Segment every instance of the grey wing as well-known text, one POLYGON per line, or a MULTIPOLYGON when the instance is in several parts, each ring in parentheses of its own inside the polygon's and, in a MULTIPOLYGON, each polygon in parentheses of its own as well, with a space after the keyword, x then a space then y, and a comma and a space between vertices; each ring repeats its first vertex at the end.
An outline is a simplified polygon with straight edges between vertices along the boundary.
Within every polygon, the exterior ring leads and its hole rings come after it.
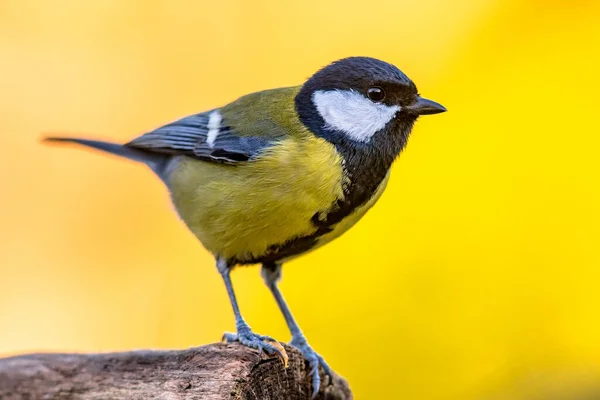
POLYGON ((273 144, 273 141, 253 136, 238 136, 223 120, 218 109, 189 116, 163 126, 145 134, 129 142, 125 146, 158 153, 185 155, 203 160, 233 164, 250 160, 258 155, 266 148, 273 144))

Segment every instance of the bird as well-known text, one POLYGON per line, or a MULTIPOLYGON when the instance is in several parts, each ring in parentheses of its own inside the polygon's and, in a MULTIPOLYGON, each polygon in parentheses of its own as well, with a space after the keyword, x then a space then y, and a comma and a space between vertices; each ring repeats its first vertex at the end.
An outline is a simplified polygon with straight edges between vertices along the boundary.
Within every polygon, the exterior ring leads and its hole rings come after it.
POLYGON ((321 387, 320 366, 331 380, 332 371, 323 357, 313 350, 293 316, 278 286, 282 273, 282 265, 337 238, 360 220, 382 195, 390 177, 390 168, 406 145, 415 122, 420 116, 445 112, 445 106, 421 96, 412 80, 393 64, 370 57, 347 57, 333 62, 321 68, 300 85, 263 90, 245 95, 223 106, 181 118, 136 137, 123 144, 76 137, 49 136, 44 141, 82 145, 146 164, 165 185, 179 217, 207 250, 214 255, 216 268, 223 280, 235 319, 236 333, 224 333, 223 339, 228 342, 236 342, 287 362, 284 348, 271 337, 255 333, 242 316, 229 273, 238 265, 260 264, 262 277, 282 313, 291 334, 290 344, 301 352, 309 364, 313 399, 321 387))

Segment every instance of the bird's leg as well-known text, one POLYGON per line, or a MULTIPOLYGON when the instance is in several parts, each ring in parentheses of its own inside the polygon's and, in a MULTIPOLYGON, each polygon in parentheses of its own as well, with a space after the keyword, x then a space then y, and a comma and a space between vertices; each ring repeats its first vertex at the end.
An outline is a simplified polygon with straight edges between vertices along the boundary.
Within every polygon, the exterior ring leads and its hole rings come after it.
POLYGON ((311 369, 310 373, 312 378, 313 394, 313 399, 319 391, 320 384, 319 365, 321 365, 331 380, 332 372, 325 360, 310 347, 304 335, 292 315, 280 291, 277 284, 281 277, 281 265, 273 263, 271 264, 263 264, 261 271, 262 276, 266 284, 272 293, 283 315, 292 336, 290 344, 299 349, 304 356, 308 361, 311 369))
POLYGON ((230 276, 231 268, 224 259, 217 259, 217 269, 223 278, 230 301, 234 312, 236 325, 236 333, 224 333, 223 340, 227 342, 237 341, 246 346, 258 350, 259 354, 264 351, 269 355, 277 355, 281 360, 286 368, 287 366, 288 358, 284 348, 277 341, 270 337, 257 334, 253 332, 248 324, 244 320, 240 312, 239 308, 233 288, 230 276))

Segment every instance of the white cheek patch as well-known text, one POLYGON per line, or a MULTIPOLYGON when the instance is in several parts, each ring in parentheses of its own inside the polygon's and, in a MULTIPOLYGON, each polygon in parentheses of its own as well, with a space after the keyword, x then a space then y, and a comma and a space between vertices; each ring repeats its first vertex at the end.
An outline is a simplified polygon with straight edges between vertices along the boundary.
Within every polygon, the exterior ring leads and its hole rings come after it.
POLYGON ((340 90, 322 91, 320 90, 313 93, 312 100, 315 105, 317 110, 324 120, 327 128, 343 132, 351 139, 361 142, 368 142, 374 134, 385 127, 388 122, 390 122, 401 108, 400 106, 390 106, 379 103, 375 103, 356 91, 350 90, 340 90))

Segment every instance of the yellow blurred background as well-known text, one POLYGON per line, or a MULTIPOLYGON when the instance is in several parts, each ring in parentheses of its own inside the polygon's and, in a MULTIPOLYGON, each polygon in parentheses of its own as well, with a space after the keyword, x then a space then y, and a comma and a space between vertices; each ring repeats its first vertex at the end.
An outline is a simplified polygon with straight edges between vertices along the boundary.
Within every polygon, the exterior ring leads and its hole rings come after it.
MULTIPOLYGON (((363 221, 336 242, 286 265, 282 289, 309 341, 351 385, 357 399, 575 400, 600 386, 600 187, 598 101, 600 61, 600 3, 596 1, 489 0, 289 1, 264 0, 242 1, 0 0, 0 353, 5 355, 34 351, 107 351, 143 348, 183 348, 218 341, 223 331, 235 329, 224 287, 210 257, 172 212, 165 189, 145 167, 80 149, 46 147, 38 142, 43 132, 60 132, 123 141, 177 118, 227 103, 243 94, 265 88, 299 84, 321 66, 347 55, 369 55, 394 63, 415 81, 423 95, 444 104, 450 112, 418 121, 407 149, 395 165, 389 190, 363 221)), ((255 331, 289 341, 287 329, 256 268, 237 269, 233 276, 244 316, 255 331)))

